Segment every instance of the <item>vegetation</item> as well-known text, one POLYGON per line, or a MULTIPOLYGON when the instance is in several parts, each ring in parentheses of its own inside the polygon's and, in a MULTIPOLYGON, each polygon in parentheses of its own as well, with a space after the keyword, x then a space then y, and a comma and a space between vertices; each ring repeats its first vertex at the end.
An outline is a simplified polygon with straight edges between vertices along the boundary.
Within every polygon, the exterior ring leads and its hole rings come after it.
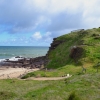
POLYGON ((100 77, 100 73, 95 73, 95 72, 91 74, 88 74, 74 75, 70 78, 56 81, 41 81, 25 80, 21 80, 11 79, 1 80, 0 83, 0 100, 98 100, 100 99, 100 80, 99 82, 100 77), (2 99, 1 98, 2 96, 2 99), (76 98, 78 99, 75 99, 76 98))
POLYGON ((78 96, 77 96, 75 92, 73 92, 69 95, 68 100, 80 100, 78 96))
POLYGON ((100 28, 96 28, 98 29, 90 29, 76 32, 72 32, 68 34, 58 37, 55 41, 62 41, 60 40, 64 41, 48 54, 49 62, 47 65, 48 68, 58 68, 69 64, 73 64, 72 63, 76 65, 75 61, 76 59, 78 63, 82 64, 87 63, 91 63, 92 65, 96 63, 100 60, 100 31, 97 30, 100 30, 100 28), (74 46, 78 47, 83 48, 84 52, 82 54, 80 58, 76 56, 74 59, 71 59, 69 55, 70 55, 71 51, 71 48, 75 47, 74 46))
POLYGON ((100 61, 100 28, 96 28, 98 29, 94 29, 84 30, 76 32, 72 32, 68 34, 59 37, 54 41, 63 41, 62 43, 58 45, 55 49, 50 51, 48 55, 49 63, 48 61, 47 67, 46 65, 47 70, 41 70, 34 72, 29 73, 21 78, 25 79, 25 80, 10 79, 2 80, 0 82, 0 100, 100 100, 100 73, 99 69, 100 61), (63 76, 69 73, 69 74, 73 76, 71 78, 54 81, 36 81, 27 79, 24 78, 33 77, 54 77, 63 76), (78 51, 75 55, 71 52, 74 46, 76 46, 78 51), (83 71, 84 67, 86 70, 86 72, 83 71))
MULTIPOLYGON (((70 75, 74 75, 83 74, 82 70, 83 70, 81 66, 67 65, 65 66, 64 66, 60 68, 48 70, 41 70, 29 73, 22 77, 22 79, 25 79, 31 77, 62 77, 68 74, 69 72, 70 75)), ((85 64, 84 66, 86 69, 86 73, 90 73, 88 74, 92 73, 96 73, 97 71, 98 70, 90 65, 92 64, 85 64)))
POLYGON ((69 74, 74 75, 78 73, 82 73, 86 72, 89 73, 96 72, 96 69, 98 73, 100 67, 93 67, 96 66, 100 60, 100 34, 99 32, 100 28, 96 28, 98 29, 92 29, 84 30, 76 32, 72 32, 68 34, 66 34, 57 38, 55 41, 63 41, 62 43, 58 45, 55 49, 51 50, 48 54, 49 63, 47 64, 46 68, 51 70, 43 71, 43 70, 35 72, 30 73, 23 77, 24 78, 33 77, 31 76, 38 77, 49 77, 58 76, 62 76, 69 73, 69 74), (71 55, 73 56, 72 58, 70 57, 71 53, 71 48, 72 50, 74 46, 76 46, 78 50, 74 53, 71 55))
POLYGON ((10 99, 16 96, 15 93, 10 92, 6 90, 4 91, 0 91, 0 100, 5 100, 10 99))

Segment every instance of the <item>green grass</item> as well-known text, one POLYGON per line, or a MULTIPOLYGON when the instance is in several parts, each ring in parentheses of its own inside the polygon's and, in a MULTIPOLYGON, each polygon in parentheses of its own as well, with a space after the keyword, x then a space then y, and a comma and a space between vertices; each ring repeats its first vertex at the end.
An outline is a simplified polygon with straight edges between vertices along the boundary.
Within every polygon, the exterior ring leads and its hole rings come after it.
POLYGON ((10 99, 17 96, 16 95, 16 94, 12 92, 10 92, 6 90, 2 91, 0 91, 0 100, 5 100, 10 99))
POLYGON ((0 97, 3 97, 3 99, 0 99, 1 100, 99 100, 100 98, 100 72, 98 73, 93 72, 92 74, 72 75, 74 76, 70 77, 72 78, 66 79, 55 81, 42 81, 24 80, 15 80, 17 79, 9 80, 1 80, 0 83, 0 97), (68 99, 70 98, 75 98, 73 99, 68 99), (79 99, 74 99, 77 98, 79 99), (73 94, 74 93, 76 94, 73 94), (8 97, 10 98, 7 98, 8 97))
MULTIPOLYGON (((82 71, 83 70, 81 65, 76 65, 76 66, 72 64, 69 64, 71 65, 67 65, 56 69, 45 70, 41 70, 29 73, 22 77, 22 79, 25 79, 31 77, 60 77, 68 75, 66 74, 74 75, 83 74, 82 71)), ((85 69, 86 67, 86 73, 90 74, 95 73, 97 72, 97 68, 93 66, 92 65, 94 64, 85 62, 83 66, 85 69)), ((99 68, 98 71, 100 70, 99 68)))
POLYGON ((100 28, 96 28, 98 29, 91 29, 79 32, 74 32, 61 36, 57 38, 57 41, 61 40, 64 41, 63 43, 58 46, 53 50, 49 52, 48 56, 49 62, 46 67, 50 70, 42 70, 34 72, 29 73, 22 78, 35 77, 60 77, 65 75, 69 73, 69 74, 73 76, 67 79, 66 79, 54 81, 42 81, 26 80, 8 79, 4 80, 0 80, 0 100, 100 100, 100 67, 98 70, 98 74, 96 67, 94 67, 99 61, 100 63, 100 40, 99 36, 100 32, 100 28), (73 59, 69 57, 70 51, 72 46, 77 46, 83 49, 84 49, 84 51, 81 57, 77 58, 77 64, 73 59), (85 69, 86 67, 86 73, 82 73, 82 65, 85 69))
POLYGON ((57 38, 56 41, 65 41, 59 45, 53 50, 50 51, 48 55, 49 62, 46 67, 49 68, 55 68, 55 69, 65 66, 69 64, 74 64, 74 60, 69 57, 71 51, 71 47, 75 46, 79 46, 79 47, 83 48, 84 51, 81 57, 76 59, 78 60, 77 61, 83 64, 84 64, 83 59, 87 60, 87 63, 93 63, 93 64, 98 62, 99 60, 100 62, 100 38, 96 39, 95 38, 97 35, 99 38, 99 34, 100 34, 98 30, 100 30, 99 28, 95 29, 90 29, 80 32, 81 31, 77 32, 73 32, 68 34, 66 34, 57 38))
POLYGON ((69 95, 68 100, 80 100, 79 96, 77 96, 75 92, 73 92, 69 95))
POLYGON ((76 67, 72 65, 68 65, 57 69, 47 70, 41 70, 33 72, 27 74, 23 77, 22 78, 22 79, 30 77, 61 77, 68 74, 68 73, 72 75, 73 73, 73 75, 79 72, 81 72, 82 68, 79 66, 80 67, 76 67))

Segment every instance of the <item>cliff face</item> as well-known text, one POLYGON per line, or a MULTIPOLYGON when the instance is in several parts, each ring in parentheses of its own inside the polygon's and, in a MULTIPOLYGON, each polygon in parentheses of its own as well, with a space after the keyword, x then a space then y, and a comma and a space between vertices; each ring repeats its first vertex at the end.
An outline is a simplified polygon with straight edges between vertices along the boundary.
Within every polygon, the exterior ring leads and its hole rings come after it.
POLYGON ((77 63, 77 62, 81 57, 84 51, 84 49, 80 46, 81 47, 77 46, 69 46, 68 48, 64 45, 68 45, 67 42, 68 41, 62 40, 57 40, 57 38, 54 38, 52 44, 51 42, 51 47, 50 45, 49 50, 46 56, 46 57, 48 61, 49 62, 44 63, 48 66, 49 64, 51 67, 51 63, 53 67, 61 65, 59 66, 63 66, 67 64, 68 62, 69 64, 69 59, 72 60, 73 60, 73 62, 77 63), (57 65, 55 64, 58 63, 57 65), (52 63, 53 61, 53 65, 52 63))
POLYGON ((84 59, 86 59, 87 63, 95 63, 99 61, 100 59, 100 52, 99 54, 100 46, 100 38, 99 38, 100 36, 99 31, 100 33, 100 28, 94 28, 92 29, 84 30, 74 31, 74 32, 72 31, 71 33, 67 34, 64 35, 53 39, 53 42, 52 42, 48 52, 46 56, 46 60, 47 58, 48 62, 46 62, 46 67, 51 68, 56 68, 64 66, 68 64, 74 64, 78 63, 82 64, 84 63, 84 59))
POLYGON ((54 38, 52 43, 51 44, 50 48, 49 46, 49 51, 47 52, 47 56, 49 53, 50 52, 56 48, 58 47, 56 46, 58 46, 64 42, 63 40, 57 40, 57 38, 54 38))

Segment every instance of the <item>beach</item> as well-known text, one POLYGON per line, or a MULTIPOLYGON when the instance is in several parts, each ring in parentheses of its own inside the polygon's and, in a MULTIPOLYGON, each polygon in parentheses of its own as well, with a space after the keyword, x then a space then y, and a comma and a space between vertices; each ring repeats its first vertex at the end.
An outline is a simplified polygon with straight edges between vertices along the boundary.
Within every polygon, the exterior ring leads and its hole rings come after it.
POLYGON ((0 79, 9 79, 16 78, 20 78, 24 75, 30 72, 36 71, 40 69, 38 68, 33 69, 25 68, 12 68, 8 67, 10 68, 2 67, 0 69, 0 79))
POLYGON ((43 66, 45 62, 45 57, 44 57, 46 54, 49 48, 48 47, 34 46, 0 46, 0 79, 5 79, 20 78, 26 74, 30 72, 32 72, 40 69, 42 65, 43 66))
POLYGON ((0 79, 10 79, 15 78, 19 79, 26 74, 30 72, 36 71, 38 70, 45 65, 47 61, 45 57, 46 54, 49 48, 48 47, 34 46, 0 46, 0 79))

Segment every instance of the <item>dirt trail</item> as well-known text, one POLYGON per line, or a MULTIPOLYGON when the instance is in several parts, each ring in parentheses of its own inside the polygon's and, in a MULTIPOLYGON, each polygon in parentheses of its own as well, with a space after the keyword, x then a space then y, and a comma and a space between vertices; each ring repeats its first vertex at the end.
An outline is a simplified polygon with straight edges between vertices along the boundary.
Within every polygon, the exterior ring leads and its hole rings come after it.
MULTIPOLYGON (((20 68, 0 68, 0 79, 10 79, 15 78, 20 79, 20 77, 30 72, 36 71, 39 70, 38 68, 34 69, 20 68)), ((24 80, 59 80, 68 78, 72 76, 73 75, 67 75, 69 76, 61 77, 38 77, 40 78, 31 77, 24 80)))
POLYGON ((72 76, 71 74, 70 76, 62 77, 43 77, 37 78, 31 77, 26 80, 59 80, 68 78, 72 76))

